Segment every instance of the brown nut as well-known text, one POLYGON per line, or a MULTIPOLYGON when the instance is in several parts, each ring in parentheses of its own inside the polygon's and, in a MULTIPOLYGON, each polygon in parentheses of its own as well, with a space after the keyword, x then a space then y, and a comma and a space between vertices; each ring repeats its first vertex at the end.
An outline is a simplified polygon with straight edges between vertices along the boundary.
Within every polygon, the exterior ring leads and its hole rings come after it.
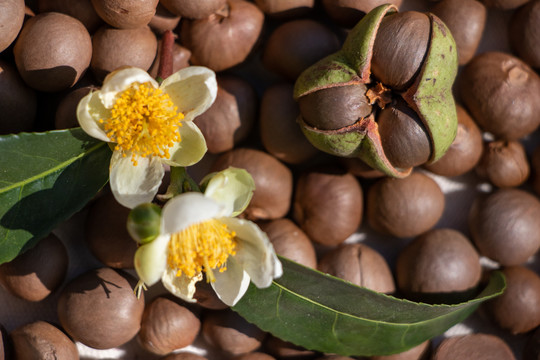
POLYGON ((68 269, 68 254, 66 249, 62 242, 54 235, 50 234, 39 242, 36 246, 20 255, 10 262, 0 265, 0 284, 12 294, 22 299, 35 302, 43 300, 58 288, 64 280, 68 269))
POLYGON ((430 359, 431 353, 431 342, 428 340, 406 351, 399 353, 391 355, 378 356, 374 356, 370 357, 370 360, 426 360, 430 359))
POLYGON ((134 337, 139 330, 144 307, 144 294, 138 299, 133 290, 137 282, 131 275, 108 268, 102 268, 94 270, 90 270, 71 281, 63 290, 58 301, 57 309, 60 322, 67 333, 76 341, 97 349, 109 349, 123 345, 134 337))
POLYGON ((517 140, 533 132, 540 123, 540 117, 537 116, 540 111, 540 77, 525 63, 512 55, 498 52, 487 52, 476 56, 467 64, 461 73, 458 80, 460 94, 469 112, 480 128, 493 134, 498 138, 506 140, 517 140))
POLYGON ((51 359, 60 360, 75 360, 79 359, 79 354, 76 345, 60 330, 56 327, 44 321, 38 321, 22 326, 12 331, 10 335, 12 340, 15 356, 17 360, 51 359))
POLYGON ((55 115, 55 129, 66 129, 78 127, 80 126, 77 119, 77 112, 76 114, 77 107, 81 99, 89 93, 89 92, 98 89, 94 86, 86 86, 74 90, 65 95, 58 105, 55 115))
POLYGON ((192 63, 196 65, 203 65, 215 71, 221 71, 239 64, 245 60, 253 48, 260 35, 264 19, 264 15, 255 4, 244 0, 228 0, 226 7, 219 12, 201 20, 188 20, 182 21, 182 28, 180 32, 181 43, 192 51, 192 63))
POLYGON ((155 13, 157 5, 159 0, 133 1, 135 0, 91 0, 97 14, 106 22, 113 27, 123 29, 133 29, 146 26, 151 20, 155 13))
POLYGON ((489 8, 493 8, 505 10, 510 10, 515 9, 525 4, 531 0, 480 0, 489 8))
POLYGON ((257 225, 267 234, 277 254, 287 258, 308 267, 316 268, 317 264, 316 252, 311 241, 301 229, 289 219, 283 218, 265 222, 261 222, 257 225))
POLYGON ((199 332, 201 324, 199 319, 187 308, 171 300, 164 297, 157 297, 151 303, 146 306, 142 317, 141 328, 137 336, 138 341, 144 349, 158 355, 164 355, 176 350, 192 344, 199 332))
POLYGON ((446 153, 437 161, 433 163, 423 165, 428 170, 439 175, 450 177, 462 175, 473 169, 479 161, 482 154, 483 145, 482 134, 480 130, 474 121, 462 106, 457 106, 457 113, 458 125, 456 137, 446 153))
POLYGON ((266 14, 272 17, 279 18, 293 18, 301 16, 306 14, 310 12, 314 6, 315 1, 313 0, 255 0, 255 2, 260 9, 266 14))
POLYGON ((479 256, 472 244, 464 235, 454 229, 433 229, 416 238, 404 248, 399 255, 396 264, 396 276, 399 289, 412 299, 429 299, 431 294, 467 293, 467 299, 470 295, 469 293, 478 285, 481 275, 481 269, 479 256))
POLYGON ((331 246, 340 244, 356 231, 362 222, 363 210, 363 193, 360 185, 354 176, 338 168, 320 168, 308 171, 301 175, 296 184, 293 208, 293 216, 295 220, 310 239, 320 244, 331 246))
POLYGON ((264 92, 261 100, 259 120, 261 141, 266 151, 267 151, 278 159, 289 164, 299 164, 313 157, 319 151, 305 138, 296 121, 300 113, 298 104, 293 100, 293 85, 285 83, 268 86, 264 92))
POLYGON ((263 65, 270 70, 292 81, 293 81, 308 67, 324 57, 337 51, 340 47, 340 43, 336 35, 331 29, 320 23, 309 19, 300 19, 287 22, 277 27, 270 35, 265 45, 262 56, 263 65))
POLYGON ((377 119, 383 149, 388 159, 394 166, 405 169, 426 163, 430 158, 432 151, 431 141, 426 128, 417 113, 406 104, 403 100, 399 99, 381 110, 377 119))
POLYGON ((245 210, 243 214, 246 218, 253 220, 264 219, 277 219, 285 216, 289 210, 291 203, 293 183, 291 171, 274 157, 262 151, 245 148, 238 148, 225 153, 218 157, 212 166, 211 171, 218 171, 223 170, 229 167, 235 167, 247 170, 253 178, 255 183, 255 190, 251 202, 245 210))
POLYGON ((23 25, 25 10, 25 0, 9 0, 7 1, 3 1, 0 5, 0 24, 3 24, 0 28, 0 53, 10 46, 19 33, 23 25))
POLYGON ((395 289, 394 279, 390 269, 386 261, 378 252, 366 245, 357 243, 358 244, 343 244, 337 248, 325 254, 321 259, 318 265, 318 270, 346 280, 354 284, 382 293, 393 293, 395 289))
POLYGON ((267 354, 259 352, 251 352, 253 353, 249 353, 237 356, 231 359, 232 360, 276 360, 275 358, 267 354))
POLYGON ((250 323, 231 310, 223 310, 219 311, 210 311, 206 312, 202 323, 202 333, 205 340, 210 344, 221 350, 225 353, 234 356, 250 352, 255 350, 260 347, 262 341, 266 334, 254 325, 250 323))
POLYGON ((523 145, 517 141, 493 141, 485 143, 483 154, 476 168, 477 174, 499 188, 514 187, 520 186, 528 179, 530 172, 530 168, 523 145))
POLYGON ((85 26, 90 33, 93 33, 97 28, 103 24, 103 20, 99 17, 92 4, 91 0, 80 0, 76 1, 64 0, 38 0, 38 9, 39 13, 50 12, 57 12, 65 14, 77 19, 85 26))
POLYGON ((468 358, 472 359, 485 360, 495 359, 502 360, 515 360, 513 353, 509 346, 499 337, 494 335, 477 333, 466 335, 450 337, 442 341, 435 351, 432 358, 434 360, 444 360, 463 359, 468 358))
POLYGON ((35 91, 27 86, 19 74, 16 68, 7 62, 0 60, 0 114, 2 114, 0 122, 0 134, 4 135, 12 133, 17 133, 25 131, 30 131, 34 125, 37 105, 36 96, 35 91))
POLYGON ((514 266, 503 269, 507 287, 503 294, 487 303, 488 309, 497 324, 501 327, 508 330, 514 334, 518 334, 525 333, 540 326, 540 308, 538 305, 540 302, 540 276, 533 271, 523 266, 514 266))
POLYGON ((204 357, 196 354, 185 352, 181 352, 183 353, 176 353, 170 354, 165 357, 164 357, 159 360, 206 360, 208 359, 204 357))
POLYGON ((399 237, 414 237, 432 228, 438 221, 442 215, 445 203, 444 194, 436 182, 426 175, 416 172, 403 179, 384 178, 379 180, 369 188, 367 196, 367 216, 370 226, 375 230, 384 234, 389 234, 399 237))
POLYGON ((461 65, 465 64, 472 59, 478 48, 485 26, 487 14, 486 8, 481 2, 474 0, 444 0, 437 3, 430 11, 438 16, 446 25, 450 30, 457 46, 458 62, 461 65))
POLYGON ((37 90, 47 92, 57 92, 73 86, 79 79, 89 66, 92 55, 92 44, 90 36, 84 25, 79 20, 64 14, 52 12, 37 15, 29 19, 25 24, 16 42, 13 50, 17 67, 24 81, 31 87, 37 90))
POLYGON ((111 192, 109 192, 98 198, 92 205, 89 211, 85 226, 85 239, 88 246, 94 256, 105 265, 114 268, 121 268, 128 269, 134 267, 134 256, 137 249, 137 243, 132 239, 127 230, 126 225, 130 209, 124 207, 117 202, 111 192))
POLYGON ((386 86, 398 91, 407 89, 411 85, 419 71, 422 64, 428 48, 431 27, 430 20, 427 15, 419 12, 412 11, 408 11, 387 16, 382 20, 374 43, 371 70, 374 76, 386 86), (409 41, 412 37, 415 41, 409 41))
POLYGON ((146 71, 150 68, 156 56, 157 50, 157 38, 148 26, 141 27, 133 29, 119 29, 103 26, 94 35, 92 39, 93 54, 90 66, 93 73, 99 81, 103 81, 106 75, 120 67, 125 66, 131 66, 140 68, 146 71))
POLYGON ((540 327, 533 332, 527 340, 524 347, 523 352, 523 360, 537 360, 540 355, 540 327))
POLYGON ((209 153, 214 154, 232 150, 234 146, 246 138, 254 124, 257 111, 257 97, 255 91, 251 85, 240 77, 230 76, 218 76, 217 80, 218 84, 218 89, 217 96, 215 101, 208 110, 194 119, 194 123, 198 126, 205 137, 209 153))
POLYGON ((472 238, 480 253, 496 261, 505 266, 525 264, 526 260, 537 252, 540 246, 540 201, 533 195, 523 190, 508 188, 510 189, 500 189, 486 196, 480 196, 473 202, 469 215, 469 228, 472 238))
POLYGON ((172 13, 188 19, 203 19, 208 17, 217 12, 226 5, 226 0, 199 0, 195 1, 189 0, 161 0, 160 3, 172 13))
POLYGON ((181 17, 178 15, 172 13, 163 6, 160 1, 156 8, 156 12, 148 24, 151 29, 158 34, 161 34, 168 30, 173 31, 178 25, 180 21, 181 17))
POLYGON ((385 4, 394 4, 398 9, 402 2, 402 0, 322 0, 322 4, 325 11, 330 18, 340 26, 347 28, 351 28, 359 22, 363 17, 366 14, 378 6, 385 4))
POLYGON ((194 294, 194 299, 196 299, 198 305, 202 306, 204 308, 214 310, 222 310, 228 308, 229 306, 222 302, 217 295, 211 285, 207 281, 203 280, 196 283, 196 290, 194 294))
POLYGON ((514 12, 509 24, 509 42, 511 46, 521 59, 534 68, 540 68, 540 47, 538 46, 540 39, 540 1, 534 0, 529 2, 514 12))

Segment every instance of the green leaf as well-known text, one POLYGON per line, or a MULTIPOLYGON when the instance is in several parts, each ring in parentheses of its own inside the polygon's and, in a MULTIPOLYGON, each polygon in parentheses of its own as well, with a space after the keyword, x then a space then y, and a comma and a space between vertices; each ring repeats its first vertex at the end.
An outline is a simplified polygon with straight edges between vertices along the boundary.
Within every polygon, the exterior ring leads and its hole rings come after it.
POLYGON ((404 351, 442 333, 452 326, 462 321, 478 307, 480 303, 501 294, 505 286, 505 280, 501 272, 494 272, 487 287, 474 299, 467 302, 454 305, 431 305, 399 299, 362 288, 337 278, 302 266, 284 258, 280 258, 285 273, 267 289, 257 289, 252 283, 245 296, 232 308, 248 321, 284 340, 311 350, 348 356, 361 356, 386 355, 404 351))
POLYGON ((60 223, 81 209, 108 181, 109 167, 111 152, 107 144, 89 137, 80 129, 81 128, 40 133, 25 133, 14 135, 0 136, 0 211, 0 264, 14 259, 17 255, 31 247, 50 232, 60 223))

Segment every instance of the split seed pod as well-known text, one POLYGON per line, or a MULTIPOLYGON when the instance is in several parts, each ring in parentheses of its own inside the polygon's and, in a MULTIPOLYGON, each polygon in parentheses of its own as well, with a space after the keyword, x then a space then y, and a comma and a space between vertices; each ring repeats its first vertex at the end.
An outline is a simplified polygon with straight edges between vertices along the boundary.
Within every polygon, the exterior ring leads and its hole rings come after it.
POLYGON ((457 133, 457 119, 455 103, 451 91, 457 71, 457 57, 455 41, 445 24, 434 15, 411 12, 398 13, 395 5, 382 5, 369 12, 350 32, 341 50, 321 60, 303 72, 295 84, 294 98, 299 102, 301 114, 297 120, 309 141, 320 150, 341 157, 359 158, 372 167, 394 177, 404 177, 410 174, 412 167, 425 163, 432 163, 442 157, 451 144, 457 133), (380 119, 385 112, 384 127, 389 130, 382 132, 380 119), (399 154, 398 158, 388 154, 399 154))

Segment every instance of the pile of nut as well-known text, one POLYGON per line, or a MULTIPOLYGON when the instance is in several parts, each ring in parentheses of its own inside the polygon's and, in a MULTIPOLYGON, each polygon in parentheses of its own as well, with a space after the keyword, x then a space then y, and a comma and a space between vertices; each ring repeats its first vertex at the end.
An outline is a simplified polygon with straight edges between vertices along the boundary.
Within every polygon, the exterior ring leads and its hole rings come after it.
MULTIPOLYGON (((480 307, 474 316, 483 324, 474 333, 428 341, 402 354, 370 357, 374 359, 540 359, 540 154, 540 0, 144 0, 0 0, 0 135, 77 127, 76 108, 80 99, 99 86, 107 74, 122 66, 136 66, 158 76, 162 36, 168 30, 177 34, 173 50, 173 71, 192 65, 203 65, 217 72, 218 94, 212 108, 194 120, 207 140, 208 154, 192 171, 195 176, 231 166, 248 169, 257 187, 244 217, 257 222, 270 238, 278 254, 367 288, 406 299, 431 303, 454 303, 473 298, 492 268, 501 268, 507 279, 506 293, 480 307), (308 67, 340 51, 351 29, 371 10, 386 3, 400 10, 386 13, 370 48, 374 55, 360 84, 327 88, 294 97, 295 82, 308 67), (441 20, 454 38, 456 48, 447 50, 459 63, 451 111, 457 118, 457 129, 452 133, 433 129, 407 99, 412 99, 434 35, 433 24, 441 20), (371 168, 356 152, 339 158, 319 150, 306 138, 305 129, 327 136, 361 124, 369 117, 380 139, 385 170, 371 168), (441 137, 449 139, 446 153, 434 155, 441 137)), ((115 358, 179 360, 229 359, 240 360, 303 359, 345 360, 354 358, 313 352, 268 335, 227 308, 204 281, 197 284, 197 305, 185 303, 160 289, 136 298, 133 259, 137 244, 129 237, 125 225, 129 210, 117 204, 106 188, 69 222, 81 227, 74 232, 56 231, 10 263, 0 265, 0 302, 36 312, 31 319, 0 305, 0 359, 79 359, 104 358, 102 351, 92 356, 90 349, 125 349, 115 358), (40 309, 55 313, 40 318, 40 309), (82 261, 75 254, 93 258, 82 261)), ((435 113, 449 99, 433 98, 435 113)))

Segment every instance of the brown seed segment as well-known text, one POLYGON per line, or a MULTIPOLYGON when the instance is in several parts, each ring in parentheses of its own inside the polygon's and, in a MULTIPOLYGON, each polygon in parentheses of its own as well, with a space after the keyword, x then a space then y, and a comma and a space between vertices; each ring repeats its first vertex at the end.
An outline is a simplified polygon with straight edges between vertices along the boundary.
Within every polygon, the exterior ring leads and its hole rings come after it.
POLYGON ((516 360, 510 348, 501 338, 494 335, 477 333, 468 335, 451 337, 444 340, 440 344, 433 355, 432 360, 447 360, 464 359, 487 360, 516 360))
POLYGON ((383 19, 376 36, 373 48, 373 55, 371 65, 372 74, 386 86, 391 88, 396 91, 405 90, 411 85, 419 71, 425 57, 428 47, 431 25, 428 16, 422 13, 411 11, 388 15, 383 19))

